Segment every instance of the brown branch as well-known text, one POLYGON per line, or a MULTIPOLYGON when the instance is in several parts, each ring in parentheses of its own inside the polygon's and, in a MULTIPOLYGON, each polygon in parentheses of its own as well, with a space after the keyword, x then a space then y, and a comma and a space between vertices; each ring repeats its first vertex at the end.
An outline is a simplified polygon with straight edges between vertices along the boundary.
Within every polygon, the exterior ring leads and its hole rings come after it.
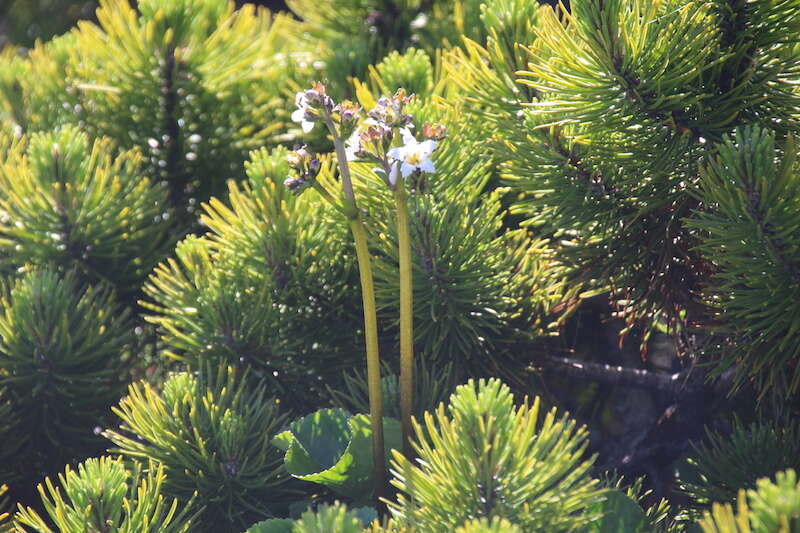
POLYGON ((611 385, 619 385, 643 388, 650 390, 656 390, 674 395, 681 393, 693 393, 699 391, 704 385, 704 372, 692 367, 677 373, 669 374, 662 374, 651 371, 607 364, 589 362, 563 357, 543 355, 528 369, 533 372, 540 368, 573 378, 594 381, 611 385))

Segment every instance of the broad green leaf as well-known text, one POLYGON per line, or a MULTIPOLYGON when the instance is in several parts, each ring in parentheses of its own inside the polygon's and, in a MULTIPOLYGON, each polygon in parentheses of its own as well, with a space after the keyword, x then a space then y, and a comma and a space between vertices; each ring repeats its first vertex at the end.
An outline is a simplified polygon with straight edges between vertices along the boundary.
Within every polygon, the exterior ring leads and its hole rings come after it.
MULTIPOLYGON (((294 422, 288 429, 273 440, 273 444, 287 451, 284 460, 288 472, 299 479, 324 485, 338 493, 355 501, 365 500, 370 497, 373 489, 372 434, 369 416, 362 414, 354 416, 342 409, 323 409, 294 422)), ((384 429, 386 449, 399 448, 401 444, 401 433, 399 420, 384 417, 384 429)))
POLYGON ((651 528, 647 517, 639 504, 620 491, 612 489, 606 492, 604 500, 592 506, 591 511, 601 513, 603 517, 591 525, 589 531, 600 533, 640 533, 650 532, 651 528))

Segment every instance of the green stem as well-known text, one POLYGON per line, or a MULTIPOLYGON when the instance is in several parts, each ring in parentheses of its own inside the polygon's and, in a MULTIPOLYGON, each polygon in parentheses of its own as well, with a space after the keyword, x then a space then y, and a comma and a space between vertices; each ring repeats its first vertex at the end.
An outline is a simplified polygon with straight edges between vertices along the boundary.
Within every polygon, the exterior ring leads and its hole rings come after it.
POLYGON ((368 249, 366 232, 362 221, 358 218, 350 219, 350 227, 355 241, 362 291, 367 358, 368 391, 373 437, 373 457, 375 477, 375 495, 378 509, 382 507, 381 499, 385 499, 387 484, 383 428, 383 413, 381 389, 380 364, 377 329, 377 315, 370 254, 368 249))
POLYGON ((355 196, 344 144, 330 116, 325 113, 324 118, 325 123, 332 135, 334 144, 335 151, 339 164, 343 193, 343 207, 345 215, 350 219, 359 218, 355 196))
POLYGON ((384 507, 382 500, 386 500, 387 478, 383 425, 383 414, 380 369, 380 360, 377 327, 377 311, 370 253, 368 248, 366 231, 357 207, 349 167, 343 142, 330 116, 325 113, 324 120, 332 135, 343 187, 343 211, 348 220, 355 242, 362 292, 365 338, 367 357, 368 392, 370 408, 370 414, 373 436, 373 459, 375 478, 375 488, 376 508, 381 511, 384 507))
POLYGON ((395 200, 397 212, 397 223, 399 258, 400 294, 400 395, 401 421, 403 440, 403 452, 407 458, 412 459, 413 455, 411 440, 413 432, 412 417, 414 400, 413 395, 414 348, 413 343, 413 293, 411 248, 407 200, 404 180, 400 180, 395 190, 395 200))

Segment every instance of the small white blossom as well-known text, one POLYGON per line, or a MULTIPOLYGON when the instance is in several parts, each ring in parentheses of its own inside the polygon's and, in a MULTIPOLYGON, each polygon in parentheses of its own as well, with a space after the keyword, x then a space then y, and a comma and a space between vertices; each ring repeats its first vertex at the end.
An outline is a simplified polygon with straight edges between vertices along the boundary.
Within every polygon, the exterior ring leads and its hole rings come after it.
POLYGON ((300 123, 303 132, 308 133, 314 128, 314 121, 308 120, 309 112, 313 112, 313 108, 309 104, 305 91, 301 91, 296 94, 295 102, 298 108, 292 113, 291 117, 292 121, 300 123))
MULTIPOLYGON (((411 133, 409 129, 405 128, 401 130, 404 145, 400 147, 394 148, 387 153, 390 158, 400 163, 400 173, 404 179, 414 172, 418 170, 422 172, 431 173, 435 172, 435 168, 430 156, 437 146, 436 141, 428 140, 422 142, 418 142, 411 133)), ((395 169, 396 165, 393 165, 393 170, 389 178, 393 186, 396 182, 397 177, 395 169)))

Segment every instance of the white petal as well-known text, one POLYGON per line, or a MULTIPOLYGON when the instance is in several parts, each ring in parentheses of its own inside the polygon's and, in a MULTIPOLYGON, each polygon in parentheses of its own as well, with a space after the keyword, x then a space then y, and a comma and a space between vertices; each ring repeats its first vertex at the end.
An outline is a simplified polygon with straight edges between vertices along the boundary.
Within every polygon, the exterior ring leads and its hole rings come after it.
POLYGON ((435 171, 435 167, 431 159, 427 158, 421 163, 419 167, 421 171, 428 173, 434 173, 435 171))
POLYGON ((355 153, 360 150, 361 146, 359 135, 360 132, 357 128, 351 135, 348 139, 345 144, 345 149, 346 157, 348 161, 353 161, 357 159, 355 153))
POLYGON ((299 91, 301 92, 296 93, 295 102, 296 106, 300 108, 302 108, 306 107, 307 102, 306 101, 305 92, 303 91, 299 91))
POLYGON ((304 119, 305 114, 305 110, 303 109, 298 109, 293 112, 291 116, 291 120, 295 122, 302 122, 304 119))
POLYGON ((406 178, 415 171, 418 167, 415 166, 408 163, 404 161, 401 166, 401 173, 404 179, 405 178, 406 178))
POLYGON ((388 177, 390 183, 393 187, 396 186, 398 179, 398 169, 399 165, 397 164, 393 164, 390 169, 390 173, 388 177))
POLYGON ((306 133, 310 132, 314 127, 314 122, 310 121, 305 121, 304 119, 301 124, 302 130, 306 133))
POLYGON ((436 141, 432 140, 427 140, 419 144, 421 152, 428 156, 436 149, 437 145, 436 141))
POLYGON ((413 135, 408 128, 402 128, 401 132, 404 144, 407 145, 414 145, 418 144, 416 140, 413 135))
POLYGON ((393 148, 387 152, 387 156, 392 159, 399 161, 405 159, 405 150, 401 147, 393 148))

